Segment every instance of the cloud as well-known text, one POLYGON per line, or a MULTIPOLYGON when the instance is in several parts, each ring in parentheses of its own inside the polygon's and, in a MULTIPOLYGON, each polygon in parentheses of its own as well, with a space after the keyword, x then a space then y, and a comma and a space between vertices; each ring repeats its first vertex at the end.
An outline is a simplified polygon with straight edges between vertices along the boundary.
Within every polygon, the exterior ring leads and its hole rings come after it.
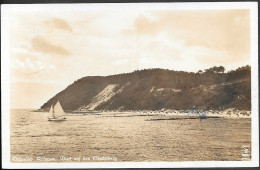
POLYGON ((53 63, 53 57, 50 55, 45 53, 34 51, 30 45, 29 45, 25 42, 21 42, 16 46, 11 48, 10 53, 11 67, 11 71, 15 74, 13 74, 15 78, 22 77, 25 79, 28 78, 31 82, 35 79, 44 78, 42 77, 49 73, 48 72, 53 72, 51 74, 55 71, 55 67, 50 63, 53 63))
MULTIPOLYGON (((201 10, 195 11, 189 10, 183 11, 150 11, 150 15, 155 17, 148 17, 144 15, 137 17, 132 28, 124 30, 124 33, 128 34, 137 35, 139 39, 143 39, 140 37, 147 37, 151 39, 151 41, 160 34, 165 34, 170 42, 184 42, 184 46, 177 47, 178 51, 183 51, 184 55, 188 51, 192 51, 201 56, 195 58, 194 62, 201 62, 205 64, 211 64, 215 62, 220 62, 226 64, 230 64, 236 62, 244 62, 249 60, 250 48, 250 14, 249 10, 201 10), (203 50, 193 51, 198 47, 204 48, 203 50)), ((158 49, 158 47, 154 49, 158 49)))
POLYGON ((25 63, 18 59, 14 59, 14 63, 12 65, 14 69, 25 69, 26 68, 25 63))
POLYGON ((42 37, 38 36, 34 38, 33 37, 32 43, 33 49, 40 52, 53 54, 57 54, 63 56, 69 56, 71 53, 64 48, 60 46, 52 44, 42 37))
POLYGON ((48 66, 48 65, 37 59, 32 58, 28 57, 24 58, 13 58, 13 59, 12 63, 11 68, 17 72, 21 73, 22 74, 34 74, 40 72, 48 66))
POLYGON ((160 20, 154 19, 151 18, 144 15, 141 15, 137 17, 132 28, 123 30, 124 33, 129 33, 143 35, 153 35, 157 33, 163 29, 160 29, 164 27, 164 25, 161 25, 160 20))
POLYGON ((146 38, 146 43, 144 42, 142 47, 143 47, 141 52, 148 57, 153 57, 157 58, 160 57, 160 59, 177 60, 181 60, 180 56, 179 58, 181 52, 182 52, 184 46, 182 41, 181 40, 177 41, 175 40, 169 39, 165 33, 166 32, 162 32, 162 33, 156 35, 152 40, 148 38, 146 38))
POLYGON ((72 29, 70 25, 65 20, 58 18, 53 18, 53 19, 45 21, 45 24, 53 29, 58 29, 67 31, 72 32, 72 29))
POLYGON ((117 66, 119 66, 127 64, 129 61, 128 59, 122 59, 120 60, 119 60, 112 62, 112 65, 117 66))

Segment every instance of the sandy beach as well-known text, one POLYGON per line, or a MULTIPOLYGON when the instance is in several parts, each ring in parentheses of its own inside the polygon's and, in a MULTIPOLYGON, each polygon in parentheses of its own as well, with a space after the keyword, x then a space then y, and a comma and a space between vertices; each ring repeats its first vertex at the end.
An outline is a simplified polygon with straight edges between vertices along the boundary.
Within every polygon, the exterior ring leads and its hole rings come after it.
MULTIPOLYGON (((103 110, 99 111, 95 111, 91 112, 92 111, 84 112, 75 112, 77 113, 72 112, 68 112, 68 115, 76 115, 80 116, 92 114, 100 116, 111 117, 125 117, 144 116, 157 116, 174 117, 185 117, 190 118, 188 117, 195 118, 199 118, 199 114, 191 110, 158 110, 154 111, 150 110, 125 110, 127 111, 119 110, 103 110)), ((230 118, 234 119, 245 118, 251 118, 251 111, 241 110, 236 110, 232 108, 221 111, 212 110, 206 111, 200 111, 200 114, 204 113, 205 114, 207 118, 230 118)))

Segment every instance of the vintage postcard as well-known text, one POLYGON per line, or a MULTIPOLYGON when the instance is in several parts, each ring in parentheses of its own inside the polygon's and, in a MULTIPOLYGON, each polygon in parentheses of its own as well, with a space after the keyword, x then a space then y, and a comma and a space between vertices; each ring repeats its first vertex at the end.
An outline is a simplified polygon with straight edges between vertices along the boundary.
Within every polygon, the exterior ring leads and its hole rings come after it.
POLYGON ((80 4, 50 4, 2 5, 1 15, 2 89, 2 108, 3 168, 99 168, 154 167, 248 167, 259 166, 258 67, 258 44, 257 3, 252 2, 236 3, 142 3, 80 4))

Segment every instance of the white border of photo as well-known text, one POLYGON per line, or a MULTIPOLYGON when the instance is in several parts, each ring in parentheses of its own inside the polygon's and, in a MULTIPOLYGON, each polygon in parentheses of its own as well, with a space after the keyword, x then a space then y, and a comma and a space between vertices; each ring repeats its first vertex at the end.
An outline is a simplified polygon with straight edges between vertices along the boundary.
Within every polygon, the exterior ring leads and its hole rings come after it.
POLYGON ((1 16, 1 50, 2 54, 1 61, 2 107, 2 137, 3 141, 2 146, 2 168, 24 169, 51 168, 170 168, 201 167, 254 167, 259 166, 259 119, 258 115, 259 111, 258 98, 258 24, 258 6, 257 2, 201 2, 189 3, 118 3, 104 4, 100 3, 82 4, 26 4, 28 5, 18 4, 10 5, 6 4, 2 5, 1 16), (83 10, 95 10, 118 9, 122 10, 126 9, 143 10, 157 9, 166 10, 183 10, 220 9, 250 9, 251 53, 252 81, 251 85, 252 99, 252 114, 251 121, 252 119, 251 130, 252 130, 251 137, 252 144, 251 151, 252 157, 251 161, 199 161, 177 162, 109 162, 69 163, 11 163, 10 160, 10 95, 10 80, 9 71, 10 67, 9 62, 9 22, 8 17, 10 12, 19 11, 39 11, 60 10, 60 11, 68 9, 83 10))

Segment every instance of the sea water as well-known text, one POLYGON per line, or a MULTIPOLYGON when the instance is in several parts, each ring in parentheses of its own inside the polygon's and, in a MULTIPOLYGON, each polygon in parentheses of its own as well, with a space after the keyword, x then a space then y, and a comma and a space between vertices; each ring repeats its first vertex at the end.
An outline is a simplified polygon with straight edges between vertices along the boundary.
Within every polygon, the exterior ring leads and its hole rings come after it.
POLYGON ((11 110, 10 115, 10 153, 12 162, 97 162, 108 161, 112 162, 119 161, 208 161, 233 161, 250 160, 251 144, 251 119, 247 118, 239 119, 230 119, 226 118, 212 119, 187 119, 148 121, 147 120, 156 118, 156 116, 107 116, 101 115, 67 116, 67 121, 55 122, 51 121, 47 121, 48 113, 42 112, 35 112, 28 110, 11 110), (247 152, 245 160, 245 147, 247 152))

